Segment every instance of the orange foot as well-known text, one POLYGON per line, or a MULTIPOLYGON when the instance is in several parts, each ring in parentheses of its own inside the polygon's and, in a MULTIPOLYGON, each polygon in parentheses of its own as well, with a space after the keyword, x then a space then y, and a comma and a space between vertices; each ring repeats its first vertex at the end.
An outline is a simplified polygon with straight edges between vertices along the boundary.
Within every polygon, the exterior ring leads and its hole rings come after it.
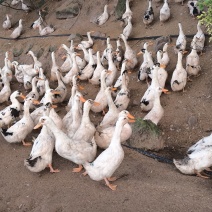
POLYGON ((105 181, 107 186, 112 190, 115 191, 117 186, 117 185, 110 184, 107 178, 104 178, 105 181))
POLYGON ((203 175, 199 172, 195 170, 195 172, 199 178, 200 177, 206 179, 210 178, 210 177, 203 175))
POLYGON ((53 173, 57 173, 61 171, 58 169, 53 169, 52 164, 48 164, 49 169, 50 167, 50 172, 53 173))
POLYGON ((87 175, 87 171, 86 170, 83 174, 83 176, 86 176, 87 175))
POLYGON ((23 146, 32 146, 32 143, 28 142, 25 142, 23 139, 22 142, 23 146))
POLYGON ((76 173, 80 172, 83 168, 82 164, 81 166, 80 164, 78 168, 73 168, 73 171, 72 172, 76 173))

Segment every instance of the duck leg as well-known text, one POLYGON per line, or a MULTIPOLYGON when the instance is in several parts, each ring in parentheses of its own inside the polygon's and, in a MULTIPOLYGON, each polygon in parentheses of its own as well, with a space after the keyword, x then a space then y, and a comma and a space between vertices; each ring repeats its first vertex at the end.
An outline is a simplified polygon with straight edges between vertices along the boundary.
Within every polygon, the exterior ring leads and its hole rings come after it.
POLYGON ((119 178, 115 177, 111 177, 106 179, 111 182, 118 180, 117 179, 119 178))
POLYGON ((117 186, 117 185, 110 184, 107 178, 104 178, 105 181, 107 186, 112 190, 115 191, 117 186))
POLYGON ((61 171, 58 169, 53 169, 52 164, 48 164, 49 169, 50 167, 50 172, 53 173, 57 173, 61 171))
POLYGON ((25 142, 23 139, 22 142, 23 146, 32 146, 32 143, 28 142, 25 142))
POLYGON ((201 177, 205 179, 208 179, 210 177, 202 175, 201 173, 195 170, 194 169, 194 173, 199 177, 201 177))
POLYGON ((209 168, 205 168, 206 171, 212 172, 212 169, 208 167, 209 168))
POLYGON ((73 171, 72 172, 76 173, 80 172, 83 168, 84 167, 80 164, 78 168, 73 168, 73 171))

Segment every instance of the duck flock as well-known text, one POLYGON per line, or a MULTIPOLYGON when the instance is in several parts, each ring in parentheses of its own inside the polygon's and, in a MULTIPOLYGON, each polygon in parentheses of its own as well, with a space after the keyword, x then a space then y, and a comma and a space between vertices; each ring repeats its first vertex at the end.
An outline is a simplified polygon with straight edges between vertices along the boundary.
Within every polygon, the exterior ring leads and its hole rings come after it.
MULTIPOLYGON (((141 111, 148 111, 143 120, 152 121, 156 126, 163 116, 164 110, 160 102, 161 92, 168 93, 165 87, 168 75, 166 68, 169 63, 168 47, 173 44, 165 43, 161 50, 157 51, 157 63, 153 62, 153 54, 148 49, 152 42, 145 42, 140 52, 136 53, 128 43, 128 38, 133 30, 131 21, 133 14, 130 8, 129 0, 126 0, 126 11, 122 16, 123 30, 116 42, 117 46, 115 50, 110 41, 110 37, 107 37, 106 47, 102 54, 98 51, 94 55, 92 48, 94 41, 91 35, 93 31, 87 32, 88 39, 81 41, 76 48, 71 40, 71 47, 61 44, 60 48, 66 50, 66 56, 63 64, 59 67, 56 62, 55 52, 51 52, 52 64, 50 73, 46 74, 42 67, 43 65, 32 51, 28 51, 28 57, 32 57, 34 64, 21 64, 17 61, 10 61, 9 52, 5 52, 4 66, 1 70, 0 97, 1 104, 10 100, 10 104, 0 111, 0 121, 1 133, 5 140, 10 143, 22 142, 27 147, 33 143, 26 142, 26 138, 33 130, 42 127, 41 131, 34 140, 30 155, 23 163, 31 172, 39 172, 49 167, 51 172, 60 172, 52 167, 53 149, 62 157, 73 162, 79 166, 72 171, 79 172, 84 168, 84 175, 89 175, 91 179, 98 181, 103 180, 110 189, 115 190, 116 186, 110 182, 117 180, 112 175, 124 159, 124 153, 121 143, 129 139, 132 133, 131 122, 135 122, 135 117, 127 111, 130 100, 129 89, 130 71, 137 70, 138 81, 146 81, 149 85, 147 89, 141 98, 140 103, 141 111), (83 88, 80 84, 80 80, 100 87, 95 99, 85 100, 81 92, 83 88), (28 94, 24 96, 19 90, 12 91, 10 85, 12 79, 23 85, 28 94), (104 113, 103 118, 99 124, 92 123, 89 116, 90 112, 95 113, 104 113), (60 117, 54 109, 62 105, 68 96, 69 100, 65 107, 66 113, 64 117, 60 117), (143 54, 143 63, 138 67, 137 55, 143 54), (97 148, 106 149, 96 158, 97 148), (49 82, 54 82, 57 87, 52 89, 49 82), (67 86, 71 87, 71 94, 68 93, 67 86), (78 52, 83 52, 84 58, 78 52), (151 78, 151 85, 147 80, 151 78), (121 46, 123 41, 125 48, 121 46)), ((197 23, 197 31, 191 43, 191 51, 186 57, 186 68, 183 67, 182 58, 186 51, 186 37, 183 30, 183 26, 179 23, 179 35, 174 46, 174 50, 177 55, 177 63, 172 75, 170 84, 173 91, 184 91, 187 81, 193 76, 198 76, 201 70, 199 52, 201 55, 204 48, 205 36, 201 28, 200 22, 197 23)), ((181 160, 173 160, 176 166, 183 174, 196 174, 201 177, 208 178, 203 171, 208 169, 212 165, 211 152, 212 135, 200 140, 189 149, 185 158, 181 160)), ((148 0, 148 9, 144 11, 143 22, 147 28, 155 18, 151 0, 148 0)), ((40 12, 39 17, 32 25, 33 29, 38 27, 40 35, 47 35, 55 30, 49 26, 42 28, 43 20, 40 12)), ((160 21, 165 23, 170 17, 170 10, 168 2, 165 0, 160 10, 160 21)), ((109 19, 108 5, 105 5, 103 13, 94 21, 98 25, 103 25, 109 19)), ((200 14, 196 1, 188 1, 189 13, 193 16, 200 14)), ((21 18, 18 27, 14 29, 10 37, 16 39, 21 35, 23 28, 21 18)), ((3 23, 3 29, 11 29, 10 15, 6 15, 6 19, 3 23)), ((29 12, 23 0, 15 2, 21 2, 23 10, 29 12)))

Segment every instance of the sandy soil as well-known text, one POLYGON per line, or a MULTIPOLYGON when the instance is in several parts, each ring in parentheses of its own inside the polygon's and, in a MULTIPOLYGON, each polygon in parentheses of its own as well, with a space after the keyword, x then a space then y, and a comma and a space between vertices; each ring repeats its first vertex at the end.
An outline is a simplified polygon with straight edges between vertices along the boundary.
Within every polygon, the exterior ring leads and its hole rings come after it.
MULTIPOLYGON (((0 211, 66 212, 71 211, 178 211, 212 211, 211 197, 211 181, 192 176, 186 176, 180 173, 174 166, 151 159, 124 147, 125 155, 124 161, 114 174, 121 177, 117 182, 117 191, 113 192, 106 187, 103 182, 96 182, 80 174, 72 173, 72 169, 76 165, 54 154, 53 159, 53 167, 61 169, 60 173, 50 174, 48 168, 40 173, 32 173, 23 166, 23 162, 30 152, 30 148, 25 148, 19 144, 8 144, 2 137, 0 144, 0 167, 1 171, 0 180, 0 211)), ((161 96, 161 100, 165 113, 159 125, 165 141, 165 148, 156 154, 170 158, 176 157, 181 158, 189 146, 206 135, 212 130, 211 97, 212 90, 211 83, 212 77, 211 68, 212 48, 207 39, 205 53, 201 58, 202 71, 200 76, 187 84, 185 92, 179 92, 161 96), (190 123, 191 117, 198 121, 190 123)), ((73 33, 86 34, 87 31, 94 30, 116 38, 122 31, 119 21, 115 21, 113 14, 105 25, 98 27, 89 21, 96 15, 101 12, 104 5, 108 1, 82 1, 82 8, 80 14, 77 18, 65 20, 56 20, 54 11, 66 1, 61 1, 48 1, 45 6, 49 7, 49 13, 46 17, 46 21, 53 24, 57 30, 52 34, 73 33)), ((182 6, 172 1, 170 3, 172 16, 169 22, 161 25, 159 21, 159 11, 161 4, 157 7, 153 5, 155 16, 154 24, 146 30, 142 21, 142 16, 146 7, 146 1, 133 0, 132 8, 133 14, 133 31, 131 37, 178 35, 177 23, 181 22, 186 35, 195 34, 197 21, 190 16, 186 5, 182 6)), ((34 44, 32 51, 39 52, 41 48, 45 51, 40 58, 48 75, 51 65, 49 46, 57 48, 63 43, 68 44, 67 37, 31 38, 17 41, 5 40, 0 40, 0 65, 3 66, 4 51, 23 48, 23 54, 13 59, 23 63, 32 64, 31 58, 25 54, 29 45, 34 44)), ((128 110, 137 118, 146 116, 140 111, 139 102, 147 87, 145 83, 137 82, 137 68, 130 76, 131 103, 128 110)), ((24 33, 21 37, 38 35, 38 31, 32 31, 29 27, 37 17, 35 11, 28 14, 18 11, 12 11, 8 8, 1 7, 1 22, 7 12, 12 14, 14 24, 22 17, 24 21, 24 33)), ((170 47, 169 52, 171 59, 170 64, 167 68, 169 73, 169 79, 166 86, 170 90, 170 79, 178 58, 170 47)), ((94 98, 98 89, 86 83, 81 83, 86 86, 84 93, 86 98, 94 98)), ((130 44, 137 53, 145 41, 131 41, 130 44)), ((100 40, 96 40, 93 49, 103 51, 105 42, 100 40)), ((91 118, 96 124, 101 120, 102 116, 91 113, 91 118)), ((63 52, 56 50, 58 65, 63 63, 59 57, 63 52)), ((115 1, 109 1, 109 11, 113 12, 115 1)), ((0 36, 9 37, 11 31, 1 31, 0 36)), ((29 141, 39 132, 35 131, 28 136, 29 141)), ((63 117, 63 107, 58 107, 58 113, 63 117)), ((18 85, 14 82, 11 89, 17 89, 18 85)), ((188 38, 188 48, 192 39, 188 38)), ((26 93, 22 85, 21 89, 26 93)), ((185 57, 183 63, 185 64, 185 57)))

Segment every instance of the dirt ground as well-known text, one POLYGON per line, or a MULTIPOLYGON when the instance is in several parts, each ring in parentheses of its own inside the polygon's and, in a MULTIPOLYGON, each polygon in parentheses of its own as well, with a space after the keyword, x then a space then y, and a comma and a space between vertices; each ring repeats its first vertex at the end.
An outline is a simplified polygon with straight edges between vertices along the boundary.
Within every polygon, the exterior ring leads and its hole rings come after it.
MULTIPOLYGON (((113 192, 105 186, 103 181, 99 182, 92 181, 89 177, 85 177, 81 174, 71 172, 74 164, 54 153, 53 158, 53 166, 61 170, 61 173, 50 174, 48 168, 40 173, 32 173, 24 167, 23 162, 29 155, 31 148, 26 148, 19 144, 9 144, 2 138, 0 144, 0 168, 1 172, 0 179, 0 211, 66 212, 71 211, 172 211, 202 211, 207 212, 212 210, 212 205, 210 197, 212 185, 211 181, 192 176, 186 176, 182 174, 172 165, 159 162, 124 147, 125 157, 121 165, 115 173, 114 176, 123 176, 115 183, 118 185, 117 190, 113 192)), ((212 129, 212 115, 211 111, 212 95, 212 74, 211 70, 212 60, 212 47, 206 38, 206 47, 203 55, 200 59, 202 70, 200 76, 187 83, 185 92, 173 92, 169 95, 161 95, 161 101, 165 114, 158 126, 162 130, 165 143, 165 149, 155 153, 168 158, 182 158, 189 146, 210 133, 212 129)), ((113 14, 107 23, 100 27, 90 22, 93 17, 101 12, 104 5, 108 2, 111 15, 114 10, 115 0, 108 1, 100 0, 81 1, 82 5, 80 13, 76 18, 64 20, 57 20, 54 11, 67 1, 49 1, 43 6, 49 8, 49 13, 46 17, 46 21, 54 25, 57 29, 53 34, 60 34, 79 33, 83 35, 92 30, 103 33, 112 38, 117 38, 123 30, 119 21, 116 21, 113 14)), ((130 37, 178 35, 178 22, 181 22, 186 35, 196 34, 197 19, 193 19, 189 14, 186 4, 183 6, 170 0, 172 18, 162 26, 159 21, 159 11, 162 4, 153 3, 153 9, 155 13, 155 20, 152 26, 146 30, 142 21, 142 16, 147 6, 146 1, 133 0, 132 8, 133 14, 133 31, 130 37)), ((60 66, 63 62, 59 57, 63 52, 57 50, 62 43, 69 45, 68 36, 62 37, 34 38, 14 41, 0 39, 0 66, 3 67, 5 50, 23 49, 23 53, 18 57, 12 58, 22 63, 32 64, 31 58, 25 54, 28 47, 33 44, 32 51, 39 52, 42 48, 44 52, 39 59, 42 63, 47 74, 50 70, 51 62, 49 46, 56 48, 57 62, 60 66)), ((147 87, 146 83, 137 81, 137 67, 130 76, 131 103, 128 109, 137 119, 146 116, 140 110, 139 102, 147 87)), ((29 27, 37 17, 35 10, 27 15, 21 11, 16 11, 0 6, 1 15, 0 19, 2 23, 6 13, 12 14, 12 23, 16 24, 19 18, 23 18, 24 32, 21 37, 26 37, 34 35, 38 35, 38 31, 33 31, 29 27)), ((169 75, 166 88, 170 90, 170 81, 172 73, 176 65, 177 58, 171 46, 168 51, 171 59, 170 64, 167 68, 169 75)), ((83 82, 85 98, 95 98, 98 88, 83 82)), ((131 41, 130 44, 137 53, 141 49, 144 41, 131 41)), ((104 51, 105 42, 100 40, 95 40, 94 50, 104 51)), ((102 116, 91 113, 91 118, 96 124, 101 120, 102 116)), ((11 31, 0 30, 0 37, 9 37, 11 31)), ((23 86, 19 87, 14 79, 12 90, 19 88, 25 93, 23 86)), ((64 115, 63 108, 58 106, 57 112, 62 116, 64 115)), ((39 132, 35 131, 28 136, 29 140, 39 132)), ((188 50, 192 38, 187 38, 188 50)), ((139 57, 139 66, 143 58, 139 57)), ((115 41, 112 42, 115 50, 115 41)), ((154 47, 149 48, 154 52, 154 47)), ((67 99, 71 96, 69 92, 67 99)), ((185 57, 183 63, 185 67, 185 57)))

